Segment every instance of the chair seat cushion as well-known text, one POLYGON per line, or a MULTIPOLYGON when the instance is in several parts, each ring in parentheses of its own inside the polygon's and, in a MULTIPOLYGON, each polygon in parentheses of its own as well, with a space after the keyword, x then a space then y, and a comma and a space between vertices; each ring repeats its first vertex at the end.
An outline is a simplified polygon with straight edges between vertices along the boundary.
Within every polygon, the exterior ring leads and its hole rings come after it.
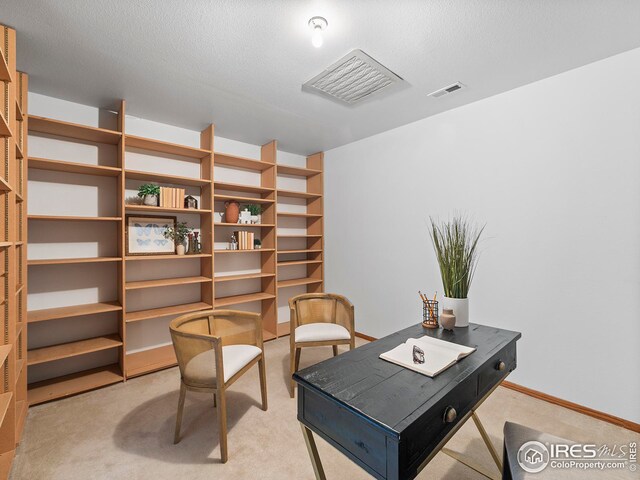
POLYGON ((345 328, 343 326, 332 323, 311 323, 309 324, 301 325, 295 329, 295 342, 314 342, 321 341, 344 340, 349 340, 351 337, 349 331, 345 328))
MULTIPOLYGON (((185 368, 184 377, 185 383, 196 386, 216 386, 215 350, 211 349, 194 356, 187 364, 185 368)), ((222 347, 222 351, 224 370, 224 382, 226 382, 253 360, 261 354, 261 349, 256 346, 250 345, 230 345, 222 347)))

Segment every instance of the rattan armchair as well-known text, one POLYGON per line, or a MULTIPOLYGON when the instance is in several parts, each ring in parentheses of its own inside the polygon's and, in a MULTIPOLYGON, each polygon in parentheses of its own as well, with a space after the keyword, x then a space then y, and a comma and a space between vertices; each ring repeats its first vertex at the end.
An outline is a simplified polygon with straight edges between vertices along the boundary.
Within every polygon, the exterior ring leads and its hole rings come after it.
POLYGON ((228 460, 225 390, 255 364, 259 364, 262 409, 267 411, 267 393, 261 316, 255 313, 227 310, 210 310, 185 315, 175 318, 170 324, 170 331, 181 375, 180 392, 175 431, 174 443, 180 442, 180 430, 185 398, 187 390, 212 393, 219 420, 221 458, 223 463, 228 460))
MULTIPOLYGON (((334 357, 338 354, 338 345, 349 345, 350 349, 355 347, 354 307, 346 297, 340 295, 327 293, 309 293, 296 296, 289 300, 290 314, 290 372, 292 376, 299 367, 301 348, 319 346, 332 346, 334 357)), ((294 397, 295 382, 291 379, 290 397, 294 397)))

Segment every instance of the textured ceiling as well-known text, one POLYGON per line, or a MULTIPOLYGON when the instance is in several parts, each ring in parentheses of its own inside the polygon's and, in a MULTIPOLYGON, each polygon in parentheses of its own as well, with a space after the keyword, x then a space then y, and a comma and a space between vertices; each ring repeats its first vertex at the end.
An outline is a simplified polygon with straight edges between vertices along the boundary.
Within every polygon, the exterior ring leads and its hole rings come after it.
POLYGON ((329 149, 640 46, 640 2, 633 0, 481 0, 473 1, 407 0, 403 1, 201 0, 0 0, 0 22, 18 29, 18 68, 31 74, 30 90, 89 105, 108 107, 121 97, 127 100, 128 114, 197 130, 213 121, 220 136, 258 144, 276 137, 282 150, 304 154, 329 149), (301 90, 301 85, 354 48, 361 49, 409 82, 409 88, 350 108, 301 90), (324 15, 329 23, 322 49, 312 48, 307 21, 313 15, 324 15), (426 94, 457 81, 462 82, 469 88, 439 99, 428 98, 426 94))

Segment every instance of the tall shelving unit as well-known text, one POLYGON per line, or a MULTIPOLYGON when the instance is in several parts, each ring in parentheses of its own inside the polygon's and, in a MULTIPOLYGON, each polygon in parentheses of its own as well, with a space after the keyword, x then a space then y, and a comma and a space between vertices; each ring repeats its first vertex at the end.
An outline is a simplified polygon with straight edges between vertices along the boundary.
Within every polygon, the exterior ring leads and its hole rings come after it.
MULTIPOLYGON (((212 124, 200 133, 200 149, 132 135, 125 135, 126 147, 155 153, 180 157, 189 159, 200 164, 200 174, 198 178, 178 176, 130 169, 125 167, 124 180, 120 190, 121 207, 125 213, 146 213, 181 214, 198 217, 198 226, 201 233, 202 253, 182 256, 172 255, 134 256, 126 256, 123 267, 121 299, 124 309, 124 320, 125 340, 127 328, 135 323, 166 317, 168 330, 168 317, 213 308, 213 288, 213 156, 214 126, 212 124), (201 199, 198 211, 182 209, 127 204, 125 200, 126 180, 144 181, 165 186, 184 186, 198 189, 201 199), (200 301, 133 310, 128 307, 127 297, 135 292, 166 287, 177 287, 196 284, 200 286, 200 301), (199 275, 184 277, 170 277, 139 280, 129 280, 127 272, 133 270, 141 262, 161 262, 169 265, 173 261, 181 261, 197 258, 200 264, 199 275)), ((125 355, 124 361, 126 377, 129 378, 176 365, 176 359, 172 344, 168 344, 125 355)), ((123 221, 121 234, 123 249, 126 226, 123 221)), ((186 222, 193 228, 194 222, 190 219, 186 222)))
POLYGON ((215 250, 215 256, 260 255, 260 272, 234 275, 215 275, 214 284, 260 280, 260 291, 237 295, 215 296, 214 308, 242 308, 237 305, 260 301, 260 309, 263 320, 263 339, 268 340, 277 338, 277 306, 276 261, 277 240, 276 235, 276 175, 277 144, 274 140, 262 146, 260 160, 220 153, 214 153, 214 165, 234 169, 247 170, 260 173, 260 185, 239 184, 223 182, 214 182, 214 201, 221 202, 232 200, 244 203, 260 204, 262 208, 261 223, 252 225, 241 225, 223 222, 216 223, 214 228, 225 231, 227 238, 236 229, 249 229, 258 231, 256 238, 261 238, 261 249, 253 250, 229 250, 221 248, 215 250))
POLYGON ((97 269, 99 265, 115 269, 116 275, 109 288, 116 292, 113 297, 86 304, 72 304, 28 311, 27 324, 57 332, 57 322, 82 322, 81 317, 117 316, 116 326, 110 332, 63 343, 56 342, 28 350, 25 363, 34 368, 99 352, 116 352, 111 363, 33 382, 28 385, 28 403, 32 405, 82 392, 176 365, 176 359, 168 334, 168 322, 177 315, 214 308, 228 308, 257 311, 262 314, 265 341, 288 334, 288 323, 278 324, 278 293, 292 286, 303 286, 310 292, 323 292, 323 153, 307 156, 305 168, 278 164, 276 140, 261 146, 258 159, 214 151, 214 126, 210 125, 200 133, 200 147, 194 147, 126 133, 126 101, 120 101, 114 129, 91 126, 34 115, 29 116, 29 130, 32 134, 99 146, 106 144, 115 150, 115 159, 85 163, 43 154, 27 158, 30 171, 43 170, 91 177, 113 183, 116 195, 104 216, 69 215, 64 213, 28 215, 29 222, 50 225, 73 222, 83 233, 97 227, 115 229, 115 245, 110 243, 105 254, 44 258, 40 255, 28 260, 31 277, 36 279, 41 269, 56 268, 97 269), (198 255, 126 255, 126 217, 130 214, 174 215, 200 231, 202 250, 198 255), (198 210, 143 205, 133 199, 137 186, 142 183, 181 187, 200 199, 198 210), (231 200, 262 205, 261 223, 245 225, 227 223, 221 218, 225 202, 231 200), (261 248, 253 250, 227 250, 227 241, 234 230, 251 230, 261 242, 261 248), (304 233, 286 234, 286 230, 278 231, 278 222, 284 218, 292 218, 304 223, 304 233), (304 212, 278 211, 278 196, 304 202, 304 212), (304 180, 304 187, 297 190, 277 187, 279 174, 304 180), (176 302, 169 293, 185 288, 191 294, 198 288, 199 298, 188 302, 176 302), (305 273, 299 278, 279 278, 279 273, 291 265, 303 265, 305 273), (149 345, 141 344, 152 327, 167 334, 164 341, 149 337, 149 345), (294 238, 304 244, 299 248, 287 248, 286 243, 294 238), (222 170, 234 172, 229 182, 215 172, 222 170), (189 162, 168 168, 162 161, 189 162), (184 275, 187 266, 199 271, 184 275))
POLYGON ((26 306, 26 234, 25 207, 26 191, 24 158, 26 154, 25 130, 28 120, 26 114, 27 102, 26 97, 28 76, 16 70, 16 31, 0 25, 0 140, 1 144, 0 199, 0 284, 2 292, 0 298, 0 308, 2 312, 2 335, 0 339, 0 370, 2 374, 0 389, 0 479, 8 478, 16 447, 20 440, 27 411, 25 358, 27 333, 24 327, 26 306))
MULTIPOLYGON (((320 152, 306 157, 306 167, 299 167, 287 165, 277 165, 277 175, 296 177, 305 179, 306 191, 283 189, 277 189, 278 198, 283 201, 288 198, 303 199, 306 203, 306 208, 304 212, 290 212, 279 209, 277 215, 279 219, 293 219, 305 224, 305 233, 285 234, 286 228, 279 228, 278 237, 281 245, 285 242, 294 241, 302 244, 294 248, 284 246, 278 250, 278 289, 283 291, 283 296, 287 289, 293 287, 305 286, 308 293, 324 292, 324 216, 323 197, 324 193, 323 176, 323 162, 324 154, 320 152), (307 275, 294 278, 281 278, 282 273, 286 268, 303 266, 307 275)), ((285 321, 278 324, 278 336, 289 334, 289 322, 285 321)))
MULTIPOLYGON (((108 350, 118 350, 117 362, 28 384, 28 403, 32 405, 118 382, 123 380, 124 331, 122 327, 123 308, 120 297, 104 301, 35 310, 27 312, 27 324, 41 327, 46 321, 46 327, 55 332, 58 321, 86 316, 116 312, 118 316, 117 328, 113 332, 63 343, 56 343, 27 350, 27 367, 56 362, 108 350)), ((66 172, 96 177, 112 177, 116 185, 123 179, 121 150, 124 142, 122 129, 112 130, 82 125, 44 117, 30 116, 28 129, 30 133, 44 134, 70 142, 79 142, 95 144, 110 144, 116 146, 117 155, 115 167, 74 163, 55 159, 29 157, 27 166, 31 169, 66 172)), ((56 266, 62 268, 79 265, 90 270, 94 264, 116 263, 118 272, 122 271, 123 253, 121 244, 115 246, 116 255, 73 258, 48 258, 28 261, 30 275, 34 276, 42 273, 40 269, 56 266)), ((93 225, 104 223, 119 232, 122 224, 122 211, 116 207, 116 216, 34 215, 28 215, 29 222, 78 222, 89 230, 93 225)), ((118 125, 124 125, 124 102, 122 102, 118 116, 118 125)), ((120 290, 120 275, 115 275, 114 282, 119 283, 116 291, 120 290)))

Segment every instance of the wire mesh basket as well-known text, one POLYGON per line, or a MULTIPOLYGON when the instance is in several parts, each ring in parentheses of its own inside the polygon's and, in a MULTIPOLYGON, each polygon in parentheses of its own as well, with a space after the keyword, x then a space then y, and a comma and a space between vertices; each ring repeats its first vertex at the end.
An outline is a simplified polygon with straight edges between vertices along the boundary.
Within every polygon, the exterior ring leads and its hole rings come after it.
POLYGON ((423 317, 422 326, 426 328, 438 328, 439 324, 438 301, 431 300, 427 300, 423 302, 423 317))

